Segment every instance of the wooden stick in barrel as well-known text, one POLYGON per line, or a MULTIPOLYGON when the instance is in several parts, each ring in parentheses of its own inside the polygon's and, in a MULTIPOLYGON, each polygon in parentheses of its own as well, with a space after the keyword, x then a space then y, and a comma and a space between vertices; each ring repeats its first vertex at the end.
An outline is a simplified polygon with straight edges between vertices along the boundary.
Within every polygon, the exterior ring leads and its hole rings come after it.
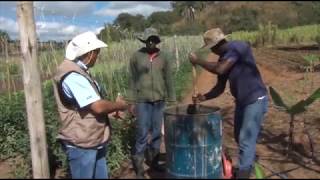
POLYGON ((190 114, 196 114, 197 111, 196 106, 197 101, 196 96, 197 98, 198 90, 196 84, 196 78, 197 74, 196 69, 194 64, 192 68, 193 74, 193 92, 192 99, 193 103, 188 105, 187 109, 187 113, 190 114))
MULTIPOLYGON (((198 91, 196 84, 196 80, 197 74, 196 70, 195 65, 192 66, 193 76, 193 95, 191 96, 196 97, 197 97, 198 91)), ((196 102, 196 98, 191 99, 193 100, 193 104, 194 104, 198 103, 196 102)))

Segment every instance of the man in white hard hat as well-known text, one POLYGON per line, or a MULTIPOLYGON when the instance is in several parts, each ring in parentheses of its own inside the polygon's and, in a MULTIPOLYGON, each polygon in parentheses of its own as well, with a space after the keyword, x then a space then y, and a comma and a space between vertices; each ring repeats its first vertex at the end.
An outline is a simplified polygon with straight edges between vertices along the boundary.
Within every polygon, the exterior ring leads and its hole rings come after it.
POLYGON ((199 65, 210 72, 217 75, 217 83, 210 91, 203 95, 201 94, 193 98, 204 101, 218 97, 223 93, 226 86, 226 82, 229 81, 231 94, 235 97, 236 107, 234 118, 234 132, 235 140, 238 144, 239 148, 239 156, 238 167, 235 173, 235 179, 249 178, 254 164, 255 157, 256 143, 264 118, 264 116, 268 108, 268 93, 259 71, 256 65, 254 56, 248 43, 241 41, 227 41, 226 37, 219 27, 206 31, 203 36, 204 44, 203 48, 207 48, 219 56, 218 62, 209 62, 198 58, 195 53, 190 53, 190 63, 199 65))
POLYGON ((98 84, 90 75, 88 69, 94 66, 101 48, 107 47, 107 44, 99 40, 93 32, 85 32, 74 37, 69 43, 66 48, 65 60, 59 66, 54 76, 54 91, 58 109, 61 120, 61 126, 59 131, 58 138, 62 143, 64 149, 67 155, 68 161, 70 167, 72 178, 86 178, 90 179, 95 178, 108 178, 108 174, 106 158, 106 146, 109 138, 110 132, 108 114, 124 110, 128 108, 126 102, 119 97, 115 102, 108 101, 103 99, 102 92, 98 84))

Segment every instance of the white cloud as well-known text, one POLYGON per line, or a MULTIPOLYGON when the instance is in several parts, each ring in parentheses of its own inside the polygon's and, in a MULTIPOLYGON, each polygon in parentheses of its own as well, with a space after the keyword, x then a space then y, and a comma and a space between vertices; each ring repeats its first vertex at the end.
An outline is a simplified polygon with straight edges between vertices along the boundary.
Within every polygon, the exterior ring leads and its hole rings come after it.
POLYGON ((70 26, 65 27, 63 30, 64 33, 69 34, 74 34, 72 33, 76 32, 76 26, 72 25, 68 25, 70 26))
MULTIPOLYGON (((66 23, 53 22, 39 21, 40 22, 36 22, 36 31, 38 36, 41 41, 52 40, 57 40, 57 41, 70 39, 76 35, 83 32, 88 31, 92 31, 98 34, 103 27, 90 27, 86 26, 84 27, 75 25, 71 25, 66 23)), ((0 17, 0 25, 1 29, 7 31, 11 39, 19 39, 19 35, 18 26, 17 22, 11 19, 3 17, 0 17)))
MULTIPOLYGON (((123 12, 134 14, 141 14, 147 16, 156 11, 164 11, 172 9, 169 1, 141 1, 103 2, 98 5, 108 4, 108 6, 95 12, 96 2, 92 2, 88 1, 84 2, 70 1, 53 2, 45 1, 34 1, 36 25, 38 37, 43 41, 50 40, 60 40, 69 39, 79 33, 90 30, 98 34, 103 28, 100 22, 105 21, 109 17, 104 17, 110 15, 114 17, 123 12), (80 22, 87 25, 77 25, 72 22, 80 22), (93 15, 99 15, 99 17, 93 18, 93 15), (81 16, 81 19, 77 18, 81 16)), ((0 1, 0 29, 7 31, 12 39, 19 39, 19 28, 15 19, 16 17, 16 5, 17 1, 0 1)))
POLYGON ((120 1, 118 2, 111 2, 109 6, 94 12, 95 15, 106 16, 112 16, 116 17, 118 14, 123 13, 127 13, 135 15, 137 14, 141 14, 145 16, 149 16, 152 13, 156 11, 166 11, 171 9, 170 1, 162 1, 154 2, 150 1, 146 2, 132 1, 126 2, 120 1))
POLYGON ((70 39, 76 35, 83 32, 90 31, 96 32, 98 28, 94 27, 85 27, 63 23, 51 22, 37 22, 36 24, 37 28, 37 32, 41 40, 65 40, 70 39))
POLYGON ((10 37, 11 38, 15 39, 17 37, 18 33, 18 26, 17 22, 11 19, 3 17, 0 16, 0 24, 1 30, 3 30, 7 32, 8 32, 8 33, 10 37))
POLYGON ((51 15, 68 16, 66 17, 78 16, 82 16, 91 14, 95 7, 95 3, 93 2, 89 2, 83 1, 85 2, 69 1, 64 1, 58 2, 54 1, 50 2, 50 1, 45 2, 35 1, 34 6, 36 10, 36 15, 42 16, 51 15))
MULTIPOLYGON (((49 15, 58 16, 64 16, 68 17, 79 16, 91 15, 95 8, 95 2, 81 1, 82 2, 72 1, 51 1, 53 2, 47 1, 34 1, 35 15, 38 16, 45 16, 49 15)), ((3 1, 5 2, 0 2, 0 7, 1 13, 0 15, 4 15, 8 12, 14 12, 16 11, 16 7, 17 1, 3 1)))

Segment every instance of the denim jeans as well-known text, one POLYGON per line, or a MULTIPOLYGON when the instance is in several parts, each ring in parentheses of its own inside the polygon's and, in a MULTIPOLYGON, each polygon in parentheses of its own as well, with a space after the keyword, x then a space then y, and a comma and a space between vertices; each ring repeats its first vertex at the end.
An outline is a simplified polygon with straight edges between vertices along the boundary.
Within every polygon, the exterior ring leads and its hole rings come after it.
POLYGON ((134 156, 135 155, 142 155, 144 152, 147 146, 148 140, 148 134, 150 130, 151 132, 151 140, 150 147, 154 149, 160 149, 161 133, 161 127, 163 119, 163 111, 165 103, 164 101, 158 101, 156 102, 150 102, 138 103, 136 106, 137 115, 136 126, 137 126, 136 131, 136 138, 135 147, 133 151, 134 156))
POLYGON ((97 149, 86 149, 78 147, 68 145, 63 143, 63 146, 65 151, 67 155, 69 166, 71 171, 72 179, 108 179, 108 174, 106 156, 106 149, 107 149, 106 145, 102 146, 102 148, 97 149))
POLYGON ((239 170, 247 170, 251 168, 255 160, 256 146, 257 139, 263 122, 264 116, 268 109, 268 97, 266 97, 246 106, 242 107, 240 106, 236 106, 235 116, 234 121, 234 131, 235 139, 238 144, 239 148, 239 159, 238 166, 239 170))

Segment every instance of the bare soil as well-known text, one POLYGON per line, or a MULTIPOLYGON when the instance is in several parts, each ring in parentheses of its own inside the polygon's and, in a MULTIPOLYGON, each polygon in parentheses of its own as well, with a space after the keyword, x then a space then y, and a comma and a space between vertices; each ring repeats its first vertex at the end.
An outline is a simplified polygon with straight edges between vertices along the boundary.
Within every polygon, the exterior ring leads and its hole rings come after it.
POLYGON ((6 162, 0 162, 0 178, 2 179, 9 178, 13 178, 11 174, 11 170, 12 168, 9 163, 5 161, 6 162))
MULTIPOLYGON (((307 112, 297 117, 295 123, 295 140, 294 149, 286 155, 286 148, 288 143, 289 117, 288 115, 274 108, 270 95, 269 110, 266 116, 257 145, 257 157, 267 178, 274 179, 279 179, 281 175, 288 178, 296 178, 311 179, 320 178, 320 139, 318 135, 320 131, 320 110, 319 112, 320 101, 316 102, 309 107, 307 112), (309 141, 303 130, 304 129, 310 133, 314 148, 314 158, 311 157, 311 150, 309 141), (280 172, 280 176, 275 174, 280 172), (306 123, 302 123, 304 119, 306 123)), ((320 74, 318 70, 306 77, 302 67, 305 63, 302 56, 310 54, 320 55, 320 51, 316 48, 301 47, 287 48, 283 47, 280 49, 270 49, 264 48, 258 49, 254 49, 254 54, 261 74, 266 85, 274 87, 283 97, 286 103, 291 105, 308 96, 315 90, 320 87, 320 74), (311 87, 311 80, 314 82, 311 87)), ((223 95, 215 99, 202 103, 211 106, 217 106, 221 108, 221 112, 223 116, 223 146, 229 151, 234 166, 237 162, 238 152, 236 144, 233 138, 233 128, 234 100, 227 85, 226 90, 223 95)), ((197 88, 200 93, 204 93, 210 90, 215 84, 216 80, 216 76, 206 71, 201 71, 197 78, 197 88)), ((113 176, 113 178, 126 179, 136 178, 130 161, 126 161, 123 165, 113 176)), ((145 174, 147 178, 154 178, 163 179, 167 175, 152 171, 145 164, 145 174)), ((182 102, 182 104, 191 104, 192 90, 190 91, 182 102)), ((217 61, 217 56, 213 55, 209 55, 209 59, 213 61, 217 61)), ((162 144, 162 151, 165 152, 164 144, 162 144)), ((255 178, 254 173, 251 178, 255 178)))

